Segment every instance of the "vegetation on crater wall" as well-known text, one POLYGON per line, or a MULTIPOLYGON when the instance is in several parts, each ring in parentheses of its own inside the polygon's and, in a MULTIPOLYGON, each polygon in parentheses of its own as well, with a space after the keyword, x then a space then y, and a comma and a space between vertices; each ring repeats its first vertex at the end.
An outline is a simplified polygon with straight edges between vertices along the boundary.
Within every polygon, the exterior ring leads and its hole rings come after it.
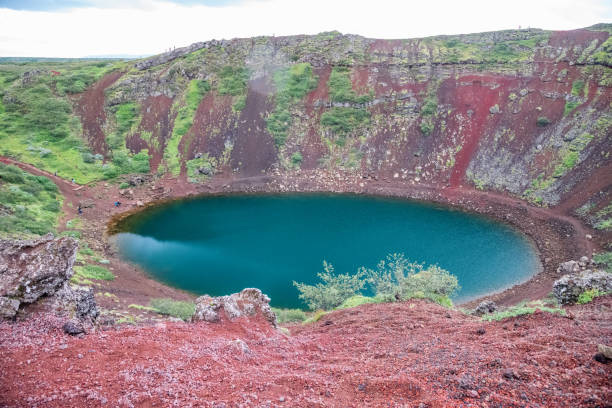
POLYGON ((61 206, 63 199, 56 185, 46 177, 32 175, 14 166, 0 163, 0 236, 25 237, 32 235, 43 235, 50 232, 55 232, 61 212, 61 206))
POLYGON ((210 84, 205 80, 194 79, 190 81, 183 98, 178 100, 172 108, 177 112, 171 137, 168 142, 164 154, 164 161, 169 172, 175 176, 180 173, 180 160, 185 154, 187 150, 187 145, 183 152, 179 152, 179 145, 184 135, 188 132, 192 125, 198 107, 202 99, 211 89, 210 84))
POLYGON ((275 108, 266 119, 267 128, 274 139, 276 146, 280 148, 284 145, 292 120, 290 109, 305 97, 307 93, 316 88, 318 79, 314 74, 310 63, 301 63, 292 65, 288 68, 278 70, 273 77, 276 89, 275 102, 275 108))

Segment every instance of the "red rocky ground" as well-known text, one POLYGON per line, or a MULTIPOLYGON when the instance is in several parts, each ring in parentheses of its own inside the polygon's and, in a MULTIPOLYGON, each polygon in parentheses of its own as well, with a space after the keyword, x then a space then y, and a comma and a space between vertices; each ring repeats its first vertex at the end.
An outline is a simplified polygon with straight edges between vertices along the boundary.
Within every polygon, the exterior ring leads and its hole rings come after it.
POLYGON ((290 327, 291 335, 274 330, 262 320, 209 323, 166 323, 151 327, 137 327, 95 332, 80 338, 72 338, 62 333, 58 321, 48 317, 33 317, 17 324, 0 323, 0 370, 0 405, 14 407, 118 406, 297 407, 605 407, 612 401, 612 367, 593 360, 598 342, 610 344, 612 337, 612 296, 597 298, 592 304, 567 308, 569 318, 541 312, 491 323, 423 301, 363 306, 326 315, 312 325, 290 327))

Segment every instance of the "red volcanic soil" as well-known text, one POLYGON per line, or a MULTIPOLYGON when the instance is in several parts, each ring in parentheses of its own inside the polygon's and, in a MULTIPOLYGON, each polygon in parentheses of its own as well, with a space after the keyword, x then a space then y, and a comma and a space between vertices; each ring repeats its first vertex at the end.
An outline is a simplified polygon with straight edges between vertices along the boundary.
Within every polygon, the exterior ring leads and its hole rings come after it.
POLYGON ((38 315, 16 324, 0 323, 0 370, 0 405, 15 407, 118 406, 307 407, 604 407, 612 400, 612 364, 605 365, 592 359, 599 343, 610 344, 612 337, 612 297, 606 295, 587 305, 567 308, 568 318, 541 312, 491 323, 423 301, 368 305, 324 315, 316 324, 290 327, 292 335, 285 335, 258 319, 219 323, 162 323, 152 327, 133 327, 94 332, 81 338, 73 338, 61 333, 60 320, 38 315))
POLYGON ((94 153, 103 155, 107 153, 107 149, 104 132, 102 128, 106 120, 106 115, 104 109, 104 91, 124 74, 119 71, 115 71, 105 76, 99 81, 85 91, 74 107, 76 112, 80 117, 83 128, 83 133, 91 148, 94 153))

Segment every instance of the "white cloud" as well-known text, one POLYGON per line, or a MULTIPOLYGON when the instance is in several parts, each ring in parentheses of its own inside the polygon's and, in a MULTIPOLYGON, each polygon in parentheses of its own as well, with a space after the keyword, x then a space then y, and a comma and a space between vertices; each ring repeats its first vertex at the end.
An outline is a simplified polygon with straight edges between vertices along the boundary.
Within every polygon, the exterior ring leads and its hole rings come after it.
POLYGON ((195 42, 213 39, 270 35, 312 34, 332 30, 379 38, 405 38, 497 30, 529 26, 550 29, 572 29, 612 20, 612 7, 604 1, 588 0, 579 2, 567 0, 517 0, 510 2, 493 2, 489 0, 455 1, 430 0, 417 2, 385 0, 367 1, 345 0, 252 0, 236 5, 224 7, 184 6, 166 2, 141 0, 138 7, 73 9, 51 13, 0 9, 0 56, 76 57, 105 54, 155 54, 173 46, 183 46, 195 42))

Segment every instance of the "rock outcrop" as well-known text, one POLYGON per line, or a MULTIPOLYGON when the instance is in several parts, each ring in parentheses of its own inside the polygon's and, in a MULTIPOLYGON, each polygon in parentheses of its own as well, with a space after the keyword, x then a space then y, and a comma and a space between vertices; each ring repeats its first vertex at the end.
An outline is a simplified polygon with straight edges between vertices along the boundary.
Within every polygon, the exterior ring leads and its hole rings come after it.
POLYGON ((612 291, 612 275, 604 271, 594 270, 596 271, 586 270, 579 273, 565 275, 553 283, 553 293, 559 303, 564 304, 570 304, 575 303, 583 292, 590 290, 596 290, 603 293, 612 291))
POLYGON ((214 297, 206 295, 200 297, 196 299, 196 310, 193 317, 193 321, 219 322, 224 318, 231 320, 241 317, 250 317, 260 313, 272 326, 277 327, 277 321, 276 316, 269 306, 270 298, 264 294, 259 289, 253 288, 245 288, 241 292, 226 296, 214 297))
POLYGON ((78 241, 70 237, 54 238, 51 233, 37 240, 0 240, 0 318, 14 319, 20 306, 24 304, 31 304, 44 297, 54 296, 53 306, 56 310, 60 310, 81 321, 88 323, 94 323, 99 313, 94 298, 93 289, 84 287, 70 286, 69 281, 73 274, 72 267, 76 258, 78 247, 78 241))
POLYGON ((495 302, 491 301, 482 301, 476 308, 473 312, 472 314, 479 316, 495 312, 497 310, 497 306, 495 302))

